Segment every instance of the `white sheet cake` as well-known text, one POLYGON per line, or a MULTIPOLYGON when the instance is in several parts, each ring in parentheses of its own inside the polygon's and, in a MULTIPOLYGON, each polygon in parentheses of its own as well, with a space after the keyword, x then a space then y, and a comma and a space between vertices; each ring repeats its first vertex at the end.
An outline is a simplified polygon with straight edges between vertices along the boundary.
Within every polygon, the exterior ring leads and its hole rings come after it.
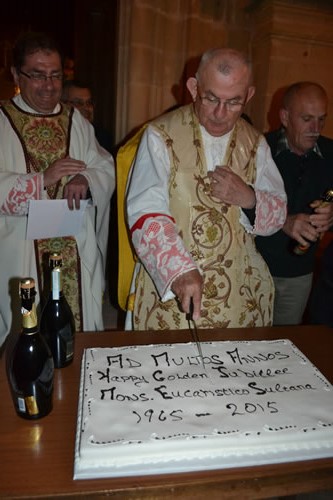
POLYGON ((177 472, 245 466, 301 460, 333 456, 333 387, 310 361, 288 339, 276 341, 202 342, 205 365, 201 363, 195 343, 184 344, 137 346, 114 348, 92 348, 84 351, 82 365, 76 443, 74 479, 177 472))

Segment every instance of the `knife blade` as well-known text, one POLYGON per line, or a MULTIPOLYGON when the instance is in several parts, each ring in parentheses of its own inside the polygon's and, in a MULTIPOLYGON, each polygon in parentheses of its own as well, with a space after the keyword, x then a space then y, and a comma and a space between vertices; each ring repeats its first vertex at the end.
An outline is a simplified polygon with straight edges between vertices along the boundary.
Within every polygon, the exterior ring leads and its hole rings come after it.
POLYGON ((206 368, 203 356, 202 349, 199 337, 196 323, 194 319, 193 318, 193 312, 194 308, 193 299, 191 296, 190 307, 190 311, 186 316, 187 322, 188 320, 189 329, 197 347, 199 356, 205 370, 206 370, 206 368))

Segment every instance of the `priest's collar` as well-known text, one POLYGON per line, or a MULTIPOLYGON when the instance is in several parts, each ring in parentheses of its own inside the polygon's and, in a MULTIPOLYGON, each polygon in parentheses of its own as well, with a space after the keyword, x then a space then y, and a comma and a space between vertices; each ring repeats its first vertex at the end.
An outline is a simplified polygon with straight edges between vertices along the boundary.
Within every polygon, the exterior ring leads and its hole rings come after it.
POLYGON ((227 144, 232 133, 234 129, 234 127, 228 132, 227 133, 220 136, 214 136, 210 134, 207 131, 203 125, 199 124, 203 139, 205 143, 210 144, 219 143, 223 142, 223 143, 227 144))
POLYGON ((17 94, 13 99, 13 100, 18 107, 22 110, 29 113, 35 114, 39 114, 41 115, 46 114, 50 115, 51 114, 55 114, 59 112, 61 108, 61 104, 60 106, 59 102, 51 113, 40 113, 34 109, 32 108, 26 103, 21 94, 17 94))

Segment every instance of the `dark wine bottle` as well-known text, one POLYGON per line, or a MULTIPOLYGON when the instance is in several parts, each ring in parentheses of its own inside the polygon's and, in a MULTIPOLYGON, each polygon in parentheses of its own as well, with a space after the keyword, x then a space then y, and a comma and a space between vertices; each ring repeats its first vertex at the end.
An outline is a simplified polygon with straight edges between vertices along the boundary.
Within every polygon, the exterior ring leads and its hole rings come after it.
MULTIPOLYGON (((310 247, 314 242, 311 241, 305 245, 298 243, 294 246, 293 251, 296 255, 302 255, 306 253, 310 247)), ((321 207, 333 202, 333 189, 328 189, 321 197, 321 202, 319 206, 321 207)))
POLYGON ((51 290, 46 304, 42 311, 40 327, 41 333, 44 337, 51 351, 56 368, 61 368, 71 363, 74 355, 75 325, 73 314, 64 294, 62 288, 61 270, 62 264, 62 255, 58 253, 51 253, 49 260, 49 265, 51 272, 51 290))
POLYGON ((44 339, 40 334, 38 329, 38 325, 35 301, 35 281, 31 278, 25 278, 20 281, 21 308, 22 320, 22 331, 13 349, 9 355, 8 364, 8 373, 9 383, 15 408, 18 415, 27 419, 36 419, 46 416, 52 409, 52 405, 54 370, 54 365, 51 353, 44 339))

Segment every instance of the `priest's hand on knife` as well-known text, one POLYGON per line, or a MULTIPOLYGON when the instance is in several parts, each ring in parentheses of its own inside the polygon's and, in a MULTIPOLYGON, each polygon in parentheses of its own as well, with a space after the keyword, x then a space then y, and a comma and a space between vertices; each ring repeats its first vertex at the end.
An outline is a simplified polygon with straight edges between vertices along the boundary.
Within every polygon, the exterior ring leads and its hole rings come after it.
POLYGON ((190 307, 191 297, 193 300, 193 320, 197 320, 200 318, 201 304, 203 285, 203 279, 201 275, 198 270, 192 270, 185 273, 176 278, 172 284, 171 289, 176 296, 181 305, 182 309, 186 314, 190 314, 190 307))

